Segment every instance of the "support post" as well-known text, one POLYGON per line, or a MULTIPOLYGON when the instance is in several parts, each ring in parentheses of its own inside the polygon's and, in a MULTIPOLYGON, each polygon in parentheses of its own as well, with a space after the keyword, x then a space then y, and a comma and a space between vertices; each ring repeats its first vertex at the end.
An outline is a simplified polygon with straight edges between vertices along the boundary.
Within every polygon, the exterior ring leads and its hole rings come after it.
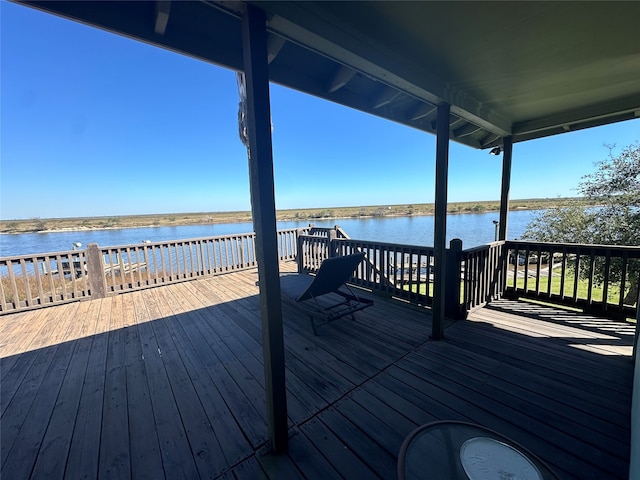
POLYGON ((438 340, 443 338, 443 328, 445 313, 445 277, 446 267, 445 263, 446 249, 446 221, 447 199, 448 165, 449 129, 450 105, 443 103, 437 106, 436 143, 435 205, 434 228, 434 289, 432 311, 433 318, 432 329, 432 339, 438 340))
POLYGON ((507 234, 509 203, 509 197, 512 161, 512 136, 503 137, 503 155, 502 178, 500 210, 499 231, 497 240, 503 241, 506 240, 507 234))
POLYGON ((337 238, 337 233, 336 229, 332 229, 328 231, 328 254, 329 258, 333 258, 338 256, 336 240, 337 238))
POLYGON ((449 248, 446 252, 446 270, 447 274, 445 279, 446 283, 445 292, 445 315, 450 318, 459 319, 463 318, 460 295, 462 278, 461 273, 462 249, 463 244, 461 239, 451 239, 449 248))
POLYGON ((637 479, 640 475, 640 356, 637 351, 638 345, 638 329, 640 325, 640 294, 638 298, 636 317, 636 329, 632 359, 633 361, 633 381, 631 411, 631 447, 629 475, 628 479, 637 479))
POLYGON ((260 294, 267 415, 272 451, 277 454, 287 449, 287 414, 283 328, 279 276, 279 263, 277 237, 271 133, 266 20, 264 12, 251 4, 246 4, 242 20, 242 31, 247 100, 247 131, 252 214, 256 237, 256 249, 260 294))
POLYGON ((92 298, 104 298, 106 295, 106 283, 102 255, 97 243, 89 243, 85 252, 86 258, 87 272, 92 298))
POLYGON ((639 291, 638 299, 636 305, 636 323, 634 335, 634 342, 633 346, 632 355, 634 361, 638 355, 638 350, 640 331, 640 293, 639 291))
POLYGON ((302 235, 305 235, 303 227, 296 229, 296 255, 297 273, 303 273, 304 259, 304 244, 303 240, 302 235))

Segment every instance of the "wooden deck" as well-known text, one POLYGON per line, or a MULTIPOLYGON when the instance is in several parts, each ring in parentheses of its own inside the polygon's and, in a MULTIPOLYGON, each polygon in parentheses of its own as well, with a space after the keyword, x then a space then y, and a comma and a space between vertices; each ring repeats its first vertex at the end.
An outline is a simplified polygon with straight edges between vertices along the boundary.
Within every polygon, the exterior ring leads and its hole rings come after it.
POLYGON ((470 319, 447 326, 444 342, 429 341, 430 313, 380 298, 354 321, 343 319, 320 329, 320 335, 314 338, 308 320, 294 307, 284 304, 290 446, 288 455, 268 456, 260 324, 255 269, 216 277, 0 317, 1 392, 1 475, 7 479, 46 478, 319 478, 396 478, 396 457, 403 438, 417 425, 440 419, 460 419, 482 424, 513 438, 547 461, 561 478, 627 478, 628 470, 633 327, 625 324, 514 301, 499 301, 474 313, 470 319))

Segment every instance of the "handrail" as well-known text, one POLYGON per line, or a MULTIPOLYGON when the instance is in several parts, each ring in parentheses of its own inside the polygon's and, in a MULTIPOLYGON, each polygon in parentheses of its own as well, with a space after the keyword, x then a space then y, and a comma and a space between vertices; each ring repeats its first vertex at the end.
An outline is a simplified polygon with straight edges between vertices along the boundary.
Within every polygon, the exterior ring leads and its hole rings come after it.
POLYGON ((365 260, 360 264, 349 283, 367 288, 379 293, 407 300, 420 305, 428 305, 432 303, 432 288, 433 280, 432 269, 434 254, 434 249, 430 247, 407 245, 313 235, 300 235, 298 239, 299 271, 312 273, 318 270, 323 260, 336 255, 341 256, 359 252, 365 252, 365 260))
POLYGON ((150 243, 141 245, 101 248, 100 252, 103 259, 108 292, 130 290, 150 286, 178 282, 207 275, 211 275, 255 267, 257 263, 255 253, 255 235, 251 233, 215 237, 150 243))
POLYGON ((313 224, 309 224, 308 231, 308 235, 318 235, 328 237, 330 232, 335 232, 336 238, 351 239, 348 235, 338 224, 333 227, 317 227, 313 224))
POLYGON ((330 257, 329 250, 330 240, 328 236, 310 235, 298 235, 298 245, 297 249, 298 253, 297 260, 299 273, 308 273, 315 272, 320 269, 320 264, 326 259, 330 257))
MULTIPOLYGON (((458 318, 503 296, 535 298, 584 309, 609 316, 635 316, 638 305, 626 299, 637 295, 640 269, 640 247, 551 243, 547 242, 499 241, 465 250, 447 249, 446 310, 448 316, 458 318), (551 270, 544 265, 545 258, 551 259, 551 270)), ((299 271, 315 272, 324 259, 334 255, 343 255, 364 250, 367 259, 352 280, 354 284, 424 305, 431 305, 433 249, 428 247, 334 238, 317 235, 299 237, 299 271)))
POLYGON ((379 242, 350 239, 336 239, 339 255, 346 255, 357 252, 366 252, 366 261, 359 266, 352 280, 354 284, 388 295, 422 305, 431 305, 433 298, 433 276, 434 248, 412 245, 402 245, 383 242, 379 242))
POLYGON ((525 241, 506 241, 504 254, 509 266, 504 289, 505 295, 540 299, 575 307, 606 315, 631 317, 636 316, 638 287, 640 280, 640 247, 636 246, 598 245, 525 241))
POLYGON ((505 241, 487 244, 462 251, 461 262, 462 292, 464 309, 467 313, 481 307, 494 300, 501 298, 504 291, 506 268, 504 253, 505 249, 505 241))
POLYGON ((0 313, 27 309, 78 300, 91 295, 86 273, 86 260, 84 251, 67 251, 30 255, 23 255, 0 258, 0 313))
MULTIPOLYGON (((640 247, 520 241, 495 242, 465 250, 453 240, 445 259, 447 265, 446 314, 456 318, 503 296, 533 298, 586 309, 600 314, 631 317, 636 316, 638 288, 640 281, 640 247)), ((256 267, 255 233, 106 247, 90 244, 87 249, 0 258, 0 314, 107 295, 256 267)), ((316 272, 325 258, 365 251, 366 261, 361 264, 352 279, 353 283, 376 292, 421 305, 432 304, 434 249, 430 247, 350 239, 340 228, 318 228, 311 225, 307 228, 278 231, 278 247, 280 260, 297 259, 299 272, 316 272)))
MULTIPOLYGON (((0 258, 0 314, 57 304, 92 297, 96 297, 171 283, 255 267, 257 263, 255 252, 255 233, 220 236, 107 247, 90 244, 87 249, 31 255, 24 255, 0 258)), ((278 247, 280 260, 294 259, 297 254, 297 235, 305 229, 278 230, 278 247)))

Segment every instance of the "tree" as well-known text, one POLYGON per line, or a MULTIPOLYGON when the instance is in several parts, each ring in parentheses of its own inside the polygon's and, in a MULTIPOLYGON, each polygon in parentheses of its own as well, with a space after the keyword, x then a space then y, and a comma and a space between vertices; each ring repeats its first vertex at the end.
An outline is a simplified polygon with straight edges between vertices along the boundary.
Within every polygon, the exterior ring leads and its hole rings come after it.
MULTIPOLYGON (((608 157, 597 164, 597 171, 583 177, 578 187, 578 192, 583 196, 595 201, 598 206, 589 208, 578 205, 546 210, 533 218, 526 228, 523 238, 540 241, 601 244, 610 245, 640 245, 640 143, 637 142, 622 149, 619 154, 615 155, 615 146, 605 146, 609 149, 608 157)), ((640 274, 640 261, 630 259, 628 267, 627 288, 624 303, 634 305, 638 297, 638 286, 640 274)), ((621 281, 622 263, 611 261, 610 276, 613 281, 621 281)), ((602 274, 594 279, 598 282, 603 282, 602 274)))
POLYGON ((545 242, 574 243, 593 243, 590 241, 589 228, 594 222, 589 210, 577 202, 567 206, 544 210, 534 216, 527 226, 523 235, 523 239, 535 240, 545 242))

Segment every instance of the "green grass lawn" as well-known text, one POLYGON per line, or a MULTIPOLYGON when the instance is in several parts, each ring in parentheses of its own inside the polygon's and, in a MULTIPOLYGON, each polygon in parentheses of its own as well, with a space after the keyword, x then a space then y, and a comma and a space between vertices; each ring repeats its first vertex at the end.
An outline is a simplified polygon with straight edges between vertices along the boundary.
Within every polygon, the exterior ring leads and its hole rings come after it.
MULTIPOLYGON (((421 284, 405 285, 402 288, 413 293, 433 295, 433 283, 426 284, 422 283, 421 284)), ((607 295, 607 302, 613 305, 617 305, 620 300, 620 287, 619 283, 610 283, 607 295)), ((574 277, 573 273, 568 271, 565 276, 564 291, 564 297, 573 297, 574 281, 574 277)), ((586 300, 588 298, 589 284, 588 279, 579 279, 577 286, 577 298, 586 300)), ((602 285, 598 285, 594 283, 592 287, 592 301, 597 302, 602 302, 604 290, 602 285)), ((551 294, 561 295, 561 277, 554 275, 551 280, 551 294)), ((548 276, 540 276, 539 292, 543 293, 549 293, 548 276)), ((536 281, 535 277, 527 278, 527 291, 536 291, 536 281)), ((513 272, 510 270, 507 280, 507 287, 514 287, 513 272)), ((517 289, 524 289, 525 278, 517 278, 517 289)), ((461 284, 461 302, 463 299, 464 288, 461 284)))
MULTIPOLYGON (((549 293, 557 295, 561 295, 561 281, 562 279, 560 275, 553 275, 551 279, 551 288, 549 292, 548 276, 540 276, 539 289, 540 293, 549 293)), ((620 297, 620 283, 609 283, 609 288, 607 294, 607 303, 618 304, 620 297)), ((565 275, 564 290, 564 296, 569 297, 573 297, 575 279, 572 272, 567 271, 565 275)), ((589 283, 587 279, 579 278, 577 284, 577 298, 587 300, 589 292, 589 283)), ((598 285, 594 283, 592 287, 592 300, 598 302, 603 300, 604 289, 602 285, 598 285)), ((536 291, 536 280, 534 276, 527 279, 527 291, 536 291)), ((509 272, 507 280, 507 287, 514 287, 513 272, 509 272)), ((517 289, 524 289, 525 283, 525 278, 517 278, 517 289)))

